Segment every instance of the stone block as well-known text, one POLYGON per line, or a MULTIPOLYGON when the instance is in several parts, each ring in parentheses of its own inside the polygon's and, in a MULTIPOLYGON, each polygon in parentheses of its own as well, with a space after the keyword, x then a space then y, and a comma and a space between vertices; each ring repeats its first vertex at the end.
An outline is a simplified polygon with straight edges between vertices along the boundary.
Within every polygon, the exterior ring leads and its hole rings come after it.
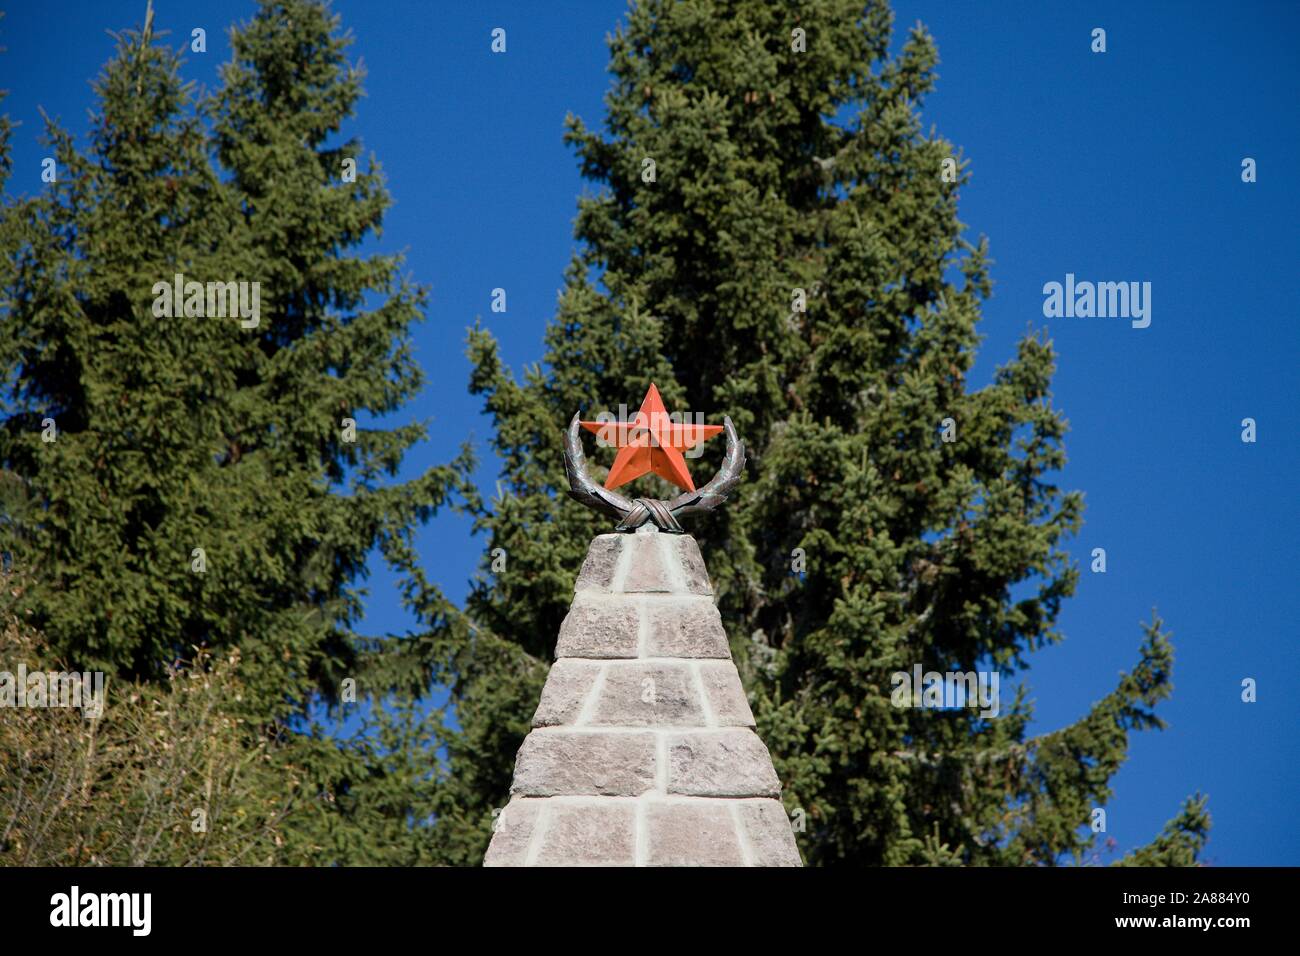
POLYGON ((691 535, 672 535, 669 540, 685 580, 687 592, 712 597, 713 591, 707 570, 696 540, 691 535))
POLYGON ((637 656, 639 644, 639 608, 636 601, 615 598, 609 601, 595 602, 576 599, 561 625, 556 648, 556 658, 571 657, 600 658, 629 658, 637 656))
POLYGON ((718 609, 708 598, 690 597, 670 602, 655 602, 647 608, 649 622, 647 652, 652 657, 712 658, 730 658, 729 647, 718 609))
POLYGON ((653 789, 656 775, 656 744, 654 735, 649 733, 579 732, 542 729, 531 731, 517 754, 512 792, 524 796, 584 795, 635 796, 653 789))
POLYGON ((550 801, 539 851, 535 863, 540 866, 635 866, 635 803, 631 801, 611 801, 606 806, 550 801))
POLYGON ((651 803, 645 808, 647 845, 646 864, 653 866, 739 866, 745 863, 734 821, 726 803, 713 804, 701 801, 651 803))
POLYGON ((636 662, 609 664, 591 721, 592 725, 649 726, 679 726, 702 727, 705 722, 702 706, 689 664, 685 662, 668 664, 636 662))
POLYGON ((561 658, 556 660, 548 674, 533 720, 533 727, 564 725, 575 723, 603 665, 597 662, 572 658, 561 658))
POLYGON ((575 592, 588 591, 607 593, 611 591, 624 537, 622 534, 611 533, 597 536, 592 541, 575 585, 575 592))
POLYGON ((656 532, 627 535, 624 545, 631 552, 627 572, 621 590, 630 593, 667 593, 674 591, 673 582, 668 569, 665 550, 660 540, 664 535, 656 532))
POLYGON ((699 664, 701 681, 710 708, 719 726, 754 727, 755 722, 735 666, 731 661, 704 661, 699 664))
POLYGON ((494 821, 494 831, 483 862, 483 866, 524 866, 536 821, 544 801, 516 798, 511 800, 494 821))
POLYGON ((750 846, 753 866, 802 866, 790 820, 779 800, 738 800, 735 805, 750 846))
POLYGON ((746 728, 676 734, 669 738, 669 762, 668 793, 673 794, 718 797, 780 796, 780 785, 766 747, 753 731, 746 728))

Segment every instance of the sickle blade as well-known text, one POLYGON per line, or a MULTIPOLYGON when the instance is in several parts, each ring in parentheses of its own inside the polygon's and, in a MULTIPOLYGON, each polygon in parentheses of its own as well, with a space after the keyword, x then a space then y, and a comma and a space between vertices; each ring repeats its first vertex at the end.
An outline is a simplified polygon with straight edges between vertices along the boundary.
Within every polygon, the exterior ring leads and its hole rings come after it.
POLYGON ((565 440, 564 462, 570 488, 568 492, 571 497, 601 513, 620 520, 633 510, 633 503, 622 495, 604 488, 592 481, 587 472, 585 454, 582 448, 580 433, 580 412, 576 412, 571 421, 565 440))
POLYGON ((711 511, 723 503, 739 481, 745 465, 745 449, 729 416, 723 418, 727 442, 725 455, 719 471, 709 483, 693 492, 684 493, 668 503, 668 510, 675 518, 687 514, 711 511))

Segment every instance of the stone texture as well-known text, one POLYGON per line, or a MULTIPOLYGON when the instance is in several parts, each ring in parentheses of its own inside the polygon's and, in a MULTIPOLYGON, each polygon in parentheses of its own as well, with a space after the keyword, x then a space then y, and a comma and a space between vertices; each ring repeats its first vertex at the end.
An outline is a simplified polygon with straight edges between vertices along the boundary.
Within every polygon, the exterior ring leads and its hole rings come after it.
POLYGON ((753 731, 746 729, 730 729, 718 731, 676 734, 669 738, 668 793, 673 794, 719 797, 779 796, 780 785, 766 747, 753 731))
POLYGON ((593 725, 646 726, 704 726, 704 714, 689 663, 683 661, 679 663, 621 663, 609 665, 591 721, 593 725))
POLYGON ((636 807, 633 801, 609 801, 607 806, 546 801, 555 805, 549 808, 536 864, 542 866, 631 866, 635 864, 635 827, 636 807))
POLYGON ((571 725, 575 723, 603 665, 597 662, 571 658, 561 658, 556 661, 549 673, 533 718, 533 726, 571 725))
POLYGON ((687 592, 694 594, 712 596, 713 592, 708 574, 696 540, 691 535, 673 535, 668 538, 674 550, 685 580, 687 592))
POLYGON ((711 600, 701 597, 691 597, 669 603, 655 604, 648 608, 649 620, 647 655, 654 657, 711 658, 730 658, 729 647, 718 609, 711 600))
POLYGON ((484 866, 525 866, 529 846, 539 812, 545 801, 517 798, 510 801, 494 821, 494 833, 484 859, 484 866))
POLYGON ((635 601, 616 599, 606 602, 575 601, 561 625, 556 651, 556 657, 619 658, 637 657, 639 641, 639 607, 635 601))
POLYGON ((676 803, 651 803, 646 808, 647 864, 653 866, 739 866, 745 863, 734 821, 727 803, 719 802, 715 805, 701 801, 676 803))
POLYGON ((737 800, 735 806, 750 847, 753 866, 801 866, 802 862, 797 848, 791 823, 782 805, 778 800, 737 800))
POLYGON ((731 661, 702 661, 700 665, 700 676, 709 707, 719 726, 755 727, 754 719, 735 666, 731 661))
POLYGON ((779 800, 780 785, 765 746, 753 731, 754 719, 731 657, 704 563, 694 538, 643 528, 632 534, 605 534, 594 539, 575 585, 574 601, 559 631, 555 663, 547 677, 530 732, 517 753, 511 801, 497 819, 485 866, 597 866, 612 865, 801 866, 790 822, 779 800))
POLYGON ((623 540, 626 536, 622 534, 606 534, 598 536, 592 541, 575 585, 575 592, 590 591, 605 593, 611 592, 623 540))
POLYGON ((517 754, 512 792, 526 796, 577 795, 636 796, 653 788, 656 780, 656 743, 654 735, 648 733, 541 731, 535 730, 528 735, 517 754))
POLYGON ((665 536, 657 532, 626 535, 624 546, 631 551, 627 574, 622 586, 622 591, 632 593, 670 592, 674 590, 665 560, 665 554, 660 539, 665 536))

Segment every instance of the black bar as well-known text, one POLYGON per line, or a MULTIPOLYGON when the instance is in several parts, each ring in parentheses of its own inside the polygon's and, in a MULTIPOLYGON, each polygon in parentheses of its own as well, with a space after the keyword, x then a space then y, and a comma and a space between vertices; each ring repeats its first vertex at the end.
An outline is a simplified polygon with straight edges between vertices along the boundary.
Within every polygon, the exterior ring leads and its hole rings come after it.
MULTIPOLYGON (((1195 868, 1179 869, 1066 868, 990 869, 646 870, 641 871, 460 869, 0 869, 0 913, 8 942, 47 936, 131 945, 149 940, 184 943, 258 942, 259 948, 320 943, 334 947, 350 941, 388 947, 411 935, 451 951, 508 945, 509 933, 523 934, 529 947, 575 932, 574 945, 595 942, 602 927, 668 943, 675 926, 700 925, 708 936, 724 939, 801 937, 806 945, 841 926, 862 942, 886 939, 991 945, 1011 932, 1042 931, 1058 942, 1100 936, 1183 941, 1194 935, 1228 945, 1262 931, 1275 938, 1299 922, 1297 868, 1195 868), (52 918, 68 920, 75 885, 82 913, 99 912, 102 894, 149 894, 149 935, 136 937, 129 916, 142 923, 143 909, 121 910, 120 926, 52 926, 52 918), (1119 924, 1133 919, 1154 921, 1147 925, 1119 924)), ((109 915, 123 900, 109 900, 109 915)))

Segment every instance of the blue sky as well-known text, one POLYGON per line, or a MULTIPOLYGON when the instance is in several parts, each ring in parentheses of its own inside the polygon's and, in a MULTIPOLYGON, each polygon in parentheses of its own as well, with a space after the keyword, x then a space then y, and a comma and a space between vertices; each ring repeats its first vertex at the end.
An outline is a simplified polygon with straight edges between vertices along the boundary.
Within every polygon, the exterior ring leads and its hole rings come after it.
MULTIPOLYGON (((1060 4, 900 0, 894 5, 900 29, 922 20, 939 42, 941 80, 922 113, 972 161, 973 179, 962 195, 961 220, 990 239, 996 288, 985 310, 975 384, 985 383, 1028 328, 1048 328, 1061 356, 1053 397, 1071 421, 1062 485, 1086 492, 1085 527, 1069 545, 1083 571, 1079 593, 1062 611, 1066 642, 1036 655, 1029 675, 1040 733, 1075 720, 1136 661, 1142 622, 1156 606, 1175 636, 1175 694, 1160 709, 1169 729, 1135 736, 1108 812, 1108 831, 1123 850, 1150 840, 1190 792, 1208 792, 1215 825, 1206 858, 1215 865, 1300 864, 1300 666, 1296 665, 1297 445, 1299 190, 1297 186, 1300 4, 1102 3, 1083 14, 1060 4), (1152 325, 1136 330, 1124 319, 1043 318, 1043 285, 1071 273, 1081 280, 1151 282, 1152 325), (1107 549, 1107 574, 1087 571, 1095 546, 1107 549), (1241 680, 1258 681, 1258 703, 1241 703, 1241 680), (1241 442, 1241 419, 1257 420, 1258 442, 1241 442), (1107 53, 1089 51, 1094 27, 1107 30, 1107 53), (1240 181, 1245 156, 1257 160, 1258 182, 1240 181)), ((430 420, 430 440, 409 456, 409 473, 449 459, 471 434, 485 459, 482 484, 490 489, 496 468, 484 444, 491 428, 466 390, 465 328, 480 315, 501 340, 503 356, 516 370, 541 357, 541 339, 571 254, 575 197, 586 188, 560 135, 566 111, 599 125, 607 82, 605 37, 624 12, 621 2, 438 3, 335 0, 368 70, 367 96, 348 130, 381 160, 396 200, 376 248, 407 251, 409 274, 432 289, 430 308, 414 339, 430 383, 411 413, 430 420), (489 312, 492 288, 508 289, 509 313, 489 312), (508 53, 489 53, 490 30, 507 29, 508 53)), ((54 17, 43 2, 10 3, 0 24, 0 75, 16 130, 11 193, 40 190, 39 106, 82 134, 92 80, 113 49, 107 31, 137 24, 145 7, 139 3, 69 3, 54 17)), ((208 31, 208 53, 188 55, 187 76, 210 85, 227 54, 225 27, 252 14, 252 2, 156 0, 156 23, 178 46, 199 25, 208 31)), ((462 519, 438 518, 418 538, 426 569, 455 599, 463 595, 483 550, 462 519)), ((386 573, 375 570, 366 624, 375 631, 401 632, 408 626, 386 573)))

